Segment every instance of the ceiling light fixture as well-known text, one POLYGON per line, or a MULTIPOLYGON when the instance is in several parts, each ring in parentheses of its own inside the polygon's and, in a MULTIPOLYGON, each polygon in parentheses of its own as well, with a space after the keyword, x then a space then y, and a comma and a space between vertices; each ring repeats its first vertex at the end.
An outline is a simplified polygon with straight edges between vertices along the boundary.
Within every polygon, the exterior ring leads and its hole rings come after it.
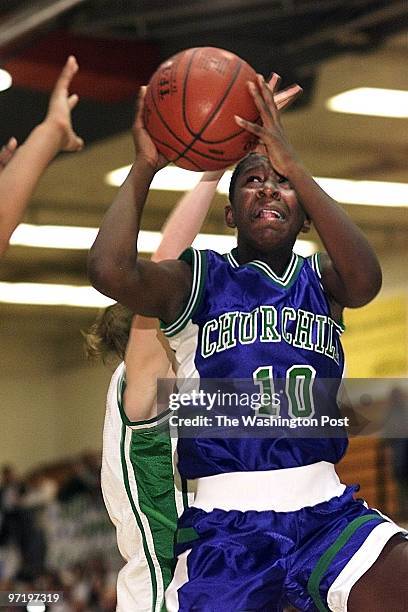
POLYGON ((0 302, 12 304, 39 305, 64 306, 94 308, 103 308, 115 302, 100 293, 90 286, 84 286, 42 283, 22 283, 0 282, 0 302))
POLYGON ((0 69, 0 92, 6 90, 10 88, 12 84, 12 78, 10 74, 10 73, 3 69, 0 69))
POLYGON ((408 118, 408 91, 368 87, 360 87, 343 92, 327 100, 326 106, 329 110, 342 113, 397 118, 408 118))
MULTIPOLYGON (((75 250, 88 250, 92 245, 98 233, 98 229, 94 228, 67 226, 20 224, 14 232, 10 240, 11 245, 18 246, 75 250)), ((234 235, 212 234, 199 234, 193 242, 194 247, 200 249, 211 249, 221 253, 227 252, 236 246, 236 239, 234 235)), ((138 240, 138 250, 142 253, 152 253, 158 248, 163 235, 157 231, 140 230, 138 240)), ((295 251, 302 256, 307 256, 317 251, 317 246, 314 242, 305 240, 297 240, 295 251)))
MULTIPOLYGON (((315 177, 316 182, 332 197, 339 202, 350 204, 408 207, 408 183, 356 180, 315 177)), ((193 188, 201 178, 202 173, 187 171, 174 166, 169 166, 156 173, 150 188, 160 190, 185 191, 193 188)), ((128 173, 131 166, 126 166, 108 174, 106 180, 111 186, 120 186, 128 173)), ((220 180, 217 190, 220 194, 227 195, 232 172, 227 170, 220 180)))

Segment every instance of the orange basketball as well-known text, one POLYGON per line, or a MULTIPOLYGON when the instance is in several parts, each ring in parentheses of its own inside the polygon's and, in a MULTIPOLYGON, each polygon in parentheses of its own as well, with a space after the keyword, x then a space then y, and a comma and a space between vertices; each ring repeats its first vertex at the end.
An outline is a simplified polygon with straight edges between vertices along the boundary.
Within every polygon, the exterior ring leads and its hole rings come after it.
POLYGON ((248 81, 255 81, 256 73, 251 66, 235 54, 219 48, 207 47, 196 47, 180 52, 161 64, 153 75, 148 85, 145 100, 144 123, 157 148, 169 161, 185 169, 198 171, 223 169, 233 164, 246 155, 255 143, 254 137, 238 126, 234 119, 234 115, 238 115, 252 122, 258 121, 259 113, 246 85, 248 81))

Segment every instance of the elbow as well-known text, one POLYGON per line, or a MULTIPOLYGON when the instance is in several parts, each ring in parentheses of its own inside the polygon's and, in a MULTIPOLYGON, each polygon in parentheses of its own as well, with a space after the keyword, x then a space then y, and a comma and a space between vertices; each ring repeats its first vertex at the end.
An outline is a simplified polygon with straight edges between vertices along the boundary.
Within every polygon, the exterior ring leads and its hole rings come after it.
POLYGON ((346 306, 353 308, 361 307, 372 301, 378 294, 382 286, 382 274, 380 266, 378 264, 369 274, 367 273, 359 280, 361 281, 354 284, 353 296, 350 296, 349 302, 346 306))
POLYGON ((113 299, 117 299, 117 288, 119 284, 118 276, 111 262, 106 261, 102 258, 95 256, 91 249, 91 251, 88 257, 88 262, 87 266, 88 270, 88 277, 92 286, 101 293, 110 297, 113 299))

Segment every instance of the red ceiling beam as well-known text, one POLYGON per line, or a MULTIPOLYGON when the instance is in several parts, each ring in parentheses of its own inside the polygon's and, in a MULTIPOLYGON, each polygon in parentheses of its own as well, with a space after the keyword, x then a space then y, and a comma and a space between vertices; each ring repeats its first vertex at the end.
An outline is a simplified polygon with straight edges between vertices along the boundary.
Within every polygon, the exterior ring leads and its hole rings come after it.
POLYGON ((73 88, 80 96, 107 103, 120 102, 135 96, 140 85, 147 82, 160 61, 158 46, 149 42, 117 40, 76 36, 63 30, 50 32, 27 46, 16 55, 3 63, 2 67, 10 72, 16 86, 49 93, 68 55, 75 55, 80 66, 80 71, 75 77, 73 88))

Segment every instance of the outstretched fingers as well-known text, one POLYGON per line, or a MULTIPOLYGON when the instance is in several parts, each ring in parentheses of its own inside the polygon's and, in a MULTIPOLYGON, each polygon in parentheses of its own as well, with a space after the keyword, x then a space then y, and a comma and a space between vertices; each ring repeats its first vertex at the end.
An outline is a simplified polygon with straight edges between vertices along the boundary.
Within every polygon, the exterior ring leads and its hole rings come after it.
MULTIPOLYGON (((280 76, 274 73, 271 80, 269 84, 267 84, 262 74, 257 74, 257 82, 259 90, 263 103, 263 107, 265 115, 265 118, 272 116, 274 120, 278 120, 278 110, 274 99, 274 95, 281 78, 280 76)), ((261 114, 262 120, 263 118, 261 114)))
POLYGON ((56 82, 53 92, 53 96, 57 96, 61 94, 67 96, 69 87, 72 80, 74 76, 77 72, 79 68, 77 61, 75 57, 71 55, 68 58, 61 72, 59 77, 56 82))
MULTIPOLYGON (((281 78, 279 74, 273 72, 269 78, 268 80, 268 84, 272 91, 276 94, 279 88, 281 80, 281 78)), ((257 75, 257 77, 261 77, 263 79, 262 75, 257 75)))
POLYGON ((141 86, 139 92, 137 100, 137 107, 135 120, 134 125, 137 128, 144 128, 144 122, 143 118, 144 108, 144 102, 147 91, 147 86, 141 86))
POLYGON ((286 109, 302 94, 303 90, 301 86, 297 84, 293 84, 274 94, 274 100, 278 110, 286 109))
POLYGON ((280 76, 274 72, 270 81, 272 88, 267 85, 263 76, 258 73, 256 83, 249 81, 247 85, 250 93, 253 98, 260 115, 262 125, 256 124, 243 119, 242 117, 235 116, 236 123, 259 138, 263 135, 264 129, 270 127, 278 118, 278 110, 274 101, 274 92, 278 86, 280 81, 280 76))
POLYGON ((7 165, 10 160, 14 154, 17 148, 17 140, 13 137, 11 137, 6 145, 2 146, 0 150, 0 170, 7 165))
POLYGON ((233 115, 235 120, 238 125, 254 135, 258 138, 262 138, 261 137, 264 131, 262 126, 261 125, 250 122, 237 115, 233 115))
POLYGON ((77 104, 79 100, 79 98, 78 94, 71 94, 68 99, 68 106, 70 111, 72 111, 77 104))

